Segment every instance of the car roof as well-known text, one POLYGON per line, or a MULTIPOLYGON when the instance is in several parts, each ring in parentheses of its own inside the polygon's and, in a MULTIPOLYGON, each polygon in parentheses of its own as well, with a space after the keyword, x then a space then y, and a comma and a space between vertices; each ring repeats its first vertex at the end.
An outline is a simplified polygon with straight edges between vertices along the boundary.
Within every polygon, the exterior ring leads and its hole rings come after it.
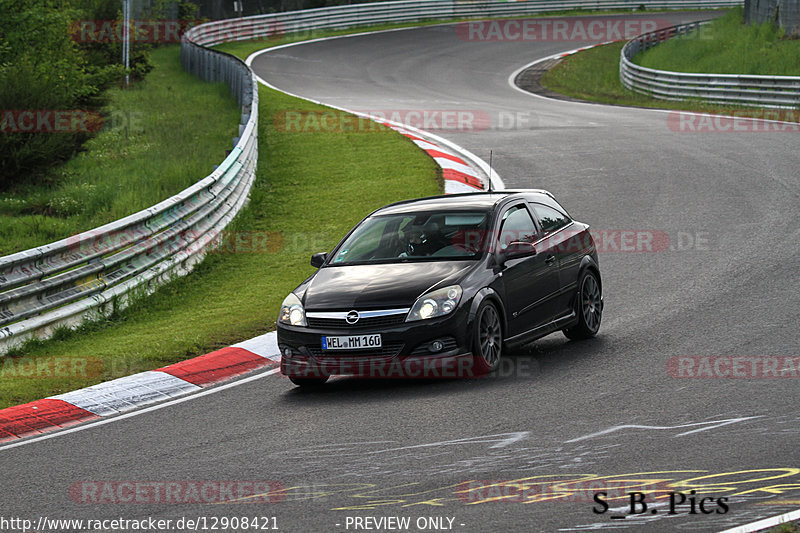
POLYGON ((519 190, 503 190, 499 191, 466 193, 444 195, 407 200, 391 204, 376 210, 373 214, 381 215, 448 210, 488 210, 507 199, 517 196, 527 200, 541 200, 549 204, 554 202, 553 194, 541 189, 521 189, 519 190))

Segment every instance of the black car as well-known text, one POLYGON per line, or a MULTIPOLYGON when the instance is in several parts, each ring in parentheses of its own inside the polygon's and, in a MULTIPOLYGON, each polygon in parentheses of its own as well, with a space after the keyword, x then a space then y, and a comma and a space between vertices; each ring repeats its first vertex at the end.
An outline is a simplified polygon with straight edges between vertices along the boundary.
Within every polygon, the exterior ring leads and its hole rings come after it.
POLYGON ((561 329, 570 340, 593 337, 599 329, 603 307, 602 286, 596 249, 587 225, 573 220, 547 190, 524 190, 437 196, 395 203, 373 212, 360 222, 330 253, 314 253, 310 263, 319 269, 284 299, 277 322, 282 373, 299 385, 320 385, 332 374, 371 377, 450 377, 483 375, 497 368, 504 350, 561 329))

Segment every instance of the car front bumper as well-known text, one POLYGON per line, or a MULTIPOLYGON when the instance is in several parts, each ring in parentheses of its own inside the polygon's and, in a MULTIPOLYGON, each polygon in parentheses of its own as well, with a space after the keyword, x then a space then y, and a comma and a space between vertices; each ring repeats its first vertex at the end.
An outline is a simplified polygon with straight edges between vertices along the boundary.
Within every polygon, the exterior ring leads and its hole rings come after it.
POLYGON ((278 324, 278 345, 281 352, 281 372, 288 377, 301 378, 326 377, 332 375, 345 375, 369 378, 402 378, 411 379, 432 378, 437 379, 481 376, 470 349, 470 335, 466 310, 460 309, 451 316, 435 319, 403 323, 387 327, 335 329, 287 326, 283 324, 278 324), (370 335, 380 333, 382 348, 351 350, 326 350, 322 348, 322 336, 370 335), (442 348, 435 352, 430 346, 437 341, 442 344, 442 348))

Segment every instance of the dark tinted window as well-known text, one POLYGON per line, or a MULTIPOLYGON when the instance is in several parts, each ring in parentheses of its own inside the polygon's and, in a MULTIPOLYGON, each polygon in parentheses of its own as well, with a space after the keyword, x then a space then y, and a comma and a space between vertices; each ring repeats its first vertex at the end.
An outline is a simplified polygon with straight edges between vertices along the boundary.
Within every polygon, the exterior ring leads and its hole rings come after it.
POLYGON ((484 211, 459 211, 446 212, 441 211, 384 215, 375 215, 362 222, 340 246, 330 263, 335 265, 381 262, 385 263, 447 259, 470 259, 480 257, 483 247, 482 242, 485 237, 488 213, 484 211))
POLYGON ((553 232, 569 224, 571 221, 568 216, 555 209, 541 204, 536 203, 531 204, 542 226, 543 231, 545 235, 553 232))
POLYGON ((510 208, 503 216, 503 220, 500 235, 500 248, 504 250, 513 242, 534 242, 537 237, 537 232, 533 221, 525 206, 520 205, 510 208))

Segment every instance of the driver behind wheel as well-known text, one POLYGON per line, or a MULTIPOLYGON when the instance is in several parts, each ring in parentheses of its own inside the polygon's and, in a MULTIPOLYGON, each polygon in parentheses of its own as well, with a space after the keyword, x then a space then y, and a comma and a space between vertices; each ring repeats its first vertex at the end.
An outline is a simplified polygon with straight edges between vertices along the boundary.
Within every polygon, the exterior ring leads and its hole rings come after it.
POLYGON ((445 243, 441 242, 438 225, 433 222, 423 226, 419 225, 412 225, 405 234, 405 249, 400 255, 400 257, 413 257, 428 256, 439 250, 445 243))

